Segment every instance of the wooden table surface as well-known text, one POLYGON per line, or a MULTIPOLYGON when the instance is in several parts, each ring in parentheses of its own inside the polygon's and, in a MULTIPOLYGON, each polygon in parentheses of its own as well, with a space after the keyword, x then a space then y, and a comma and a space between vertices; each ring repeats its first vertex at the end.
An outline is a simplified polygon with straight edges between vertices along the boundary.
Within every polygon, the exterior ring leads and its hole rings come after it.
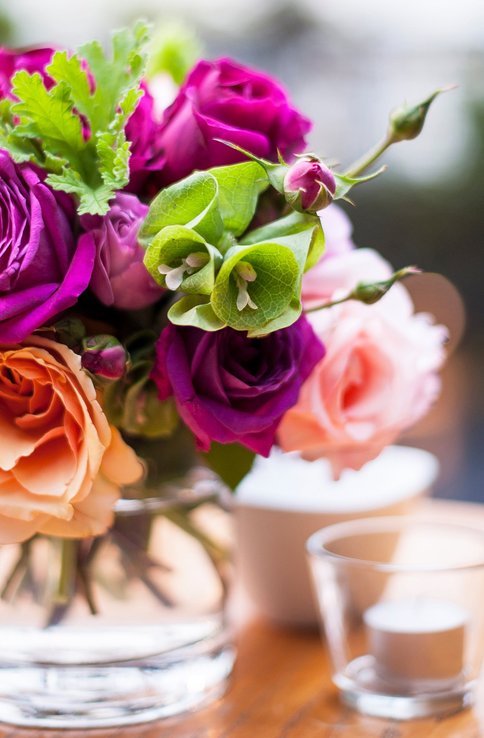
MULTIPOLYGON (((238 634, 238 660, 230 688, 223 698, 208 708, 175 720, 112 731, 75 731, 35 732, 5 726, 0 732, 0 738, 41 738, 66 736, 73 738, 162 738, 484 738, 484 679, 474 708, 449 716, 409 722, 399 722, 362 716, 341 705, 330 679, 329 660, 318 633, 277 628, 255 617, 241 625, 238 634)), ((484 506, 430 501, 432 515, 484 527, 484 506)))

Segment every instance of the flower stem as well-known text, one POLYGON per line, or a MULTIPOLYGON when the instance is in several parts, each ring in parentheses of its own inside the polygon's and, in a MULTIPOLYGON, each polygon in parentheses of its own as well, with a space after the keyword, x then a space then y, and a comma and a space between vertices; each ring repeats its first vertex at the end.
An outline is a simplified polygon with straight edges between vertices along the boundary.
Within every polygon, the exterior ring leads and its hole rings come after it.
POLYGON ((77 541, 69 539, 60 539, 60 565, 59 576, 56 589, 53 600, 57 605, 64 605, 69 603, 74 593, 77 570, 77 541))
POLYGON ((0 593, 0 598, 6 600, 7 600, 14 595, 16 590, 21 583, 27 568, 30 550, 31 540, 21 544, 21 550, 20 555, 8 576, 0 593))
POLYGON ((355 177, 361 174, 383 154, 395 141, 391 131, 389 131, 386 136, 359 159, 350 166, 348 170, 344 174, 348 177, 355 177))
POLYGON ((304 309, 304 313, 310 313, 317 312, 321 310, 333 307, 355 299, 352 293, 350 293, 340 299, 328 302, 309 308, 304 309))

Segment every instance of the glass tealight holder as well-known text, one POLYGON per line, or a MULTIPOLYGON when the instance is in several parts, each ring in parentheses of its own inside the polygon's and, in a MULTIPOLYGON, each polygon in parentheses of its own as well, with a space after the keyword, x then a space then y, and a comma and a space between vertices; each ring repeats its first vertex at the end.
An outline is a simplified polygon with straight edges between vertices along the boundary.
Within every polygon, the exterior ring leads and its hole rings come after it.
POLYGON ((453 712, 472 704, 484 654, 484 530, 453 524, 401 517, 381 517, 356 520, 327 527, 312 535, 307 542, 311 572, 333 670, 333 680, 345 703, 365 714, 397 719, 410 719, 453 712))

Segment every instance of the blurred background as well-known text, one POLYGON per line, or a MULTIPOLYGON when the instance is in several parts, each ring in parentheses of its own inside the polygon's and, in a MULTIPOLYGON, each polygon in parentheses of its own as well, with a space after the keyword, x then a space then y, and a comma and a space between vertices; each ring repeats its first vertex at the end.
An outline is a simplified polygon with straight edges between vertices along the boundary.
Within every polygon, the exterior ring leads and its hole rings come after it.
POLYGON ((457 84, 459 88, 437 99, 423 133, 415 142, 399 144, 384 156, 390 170, 382 177, 354 193, 356 207, 349 208, 358 245, 375 247, 397 267, 415 263, 429 272, 437 271, 454 282, 428 275, 408 283, 419 308, 435 312, 440 320, 451 325, 450 360, 445 372, 443 395, 431 415, 403 441, 435 451, 442 462, 442 475, 436 491, 439 496, 484 501, 484 112, 484 2, 480 0, 406 0, 404 4, 378 0, 331 2, 323 0, 137 0, 136 4, 123 0, 0 0, 0 44, 18 46, 47 43, 74 46, 92 37, 107 40, 110 30, 143 15, 158 24, 175 19, 183 20, 199 35, 206 57, 229 55, 274 74, 284 82, 296 104, 315 122, 309 148, 346 166, 384 135, 388 111, 405 101, 416 102, 441 85, 457 84))

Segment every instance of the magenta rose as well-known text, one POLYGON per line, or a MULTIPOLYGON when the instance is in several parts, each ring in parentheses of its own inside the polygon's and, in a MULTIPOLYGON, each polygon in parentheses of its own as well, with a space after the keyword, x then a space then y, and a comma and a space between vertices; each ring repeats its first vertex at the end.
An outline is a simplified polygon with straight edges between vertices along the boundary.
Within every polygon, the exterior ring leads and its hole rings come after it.
POLYGON ((285 412, 297 402, 301 386, 324 354, 324 347, 313 331, 308 321, 303 317, 292 326, 273 333, 263 339, 248 339, 246 334, 227 328, 215 333, 208 333, 196 328, 170 325, 164 329, 157 344, 156 361, 152 376, 158 388, 160 398, 165 399, 173 393, 181 417, 194 434, 201 450, 208 451, 213 440, 223 444, 239 443, 260 454, 267 456, 273 444, 276 430, 285 412))
POLYGON ((93 244, 86 242, 76 245, 72 232, 73 205, 69 198, 50 189, 30 165, 15 165, 7 153, 0 150, 0 342, 11 343, 21 341, 29 334, 75 303, 78 297, 88 286, 93 268, 95 248, 93 244))
POLYGON ((155 101, 143 82, 142 87, 144 93, 135 111, 128 121, 126 128, 126 137, 132 143, 130 148, 131 154, 129 163, 130 169, 130 181, 126 189, 142 197, 150 199, 156 195, 160 188, 158 183, 160 171, 164 162, 160 139, 160 124, 156 121, 155 106, 155 101))
POLYGON ((311 123, 292 106, 283 88, 270 77, 228 59, 221 59, 214 61, 200 61, 192 70, 174 102, 167 110, 163 118, 160 141, 164 151, 165 163, 162 173, 162 184, 168 184, 183 178, 194 170, 229 164, 244 160, 244 155, 214 140, 221 139, 234 143, 261 157, 277 161, 278 150, 287 160, 305 148, 305 136, 311 128, 311 123))
POLYGON ((38 48, 22 51, 17 51, 0 47, 0 97, 6 97, 11 95, 11 80, 15 73, 20 70, 25 70, 31 74, 38 72, 46 79, 45 68, 50 62, 55 50, 49 47, 44 48, 38 48))
POLYGON ((140 309, 152 304, 158 300, 163 292, 150 275, 143 264, 144 251, 138 241, 138 232, 149 207, 141 202, 134 194, 118 193, 111 204, 109 212, 104 216, 82 216, 81 223, 86 232, 79 238, 79 245, 94 251, 95 259, 90 288, 103 304, 121 309, 130 310, 140 309))

